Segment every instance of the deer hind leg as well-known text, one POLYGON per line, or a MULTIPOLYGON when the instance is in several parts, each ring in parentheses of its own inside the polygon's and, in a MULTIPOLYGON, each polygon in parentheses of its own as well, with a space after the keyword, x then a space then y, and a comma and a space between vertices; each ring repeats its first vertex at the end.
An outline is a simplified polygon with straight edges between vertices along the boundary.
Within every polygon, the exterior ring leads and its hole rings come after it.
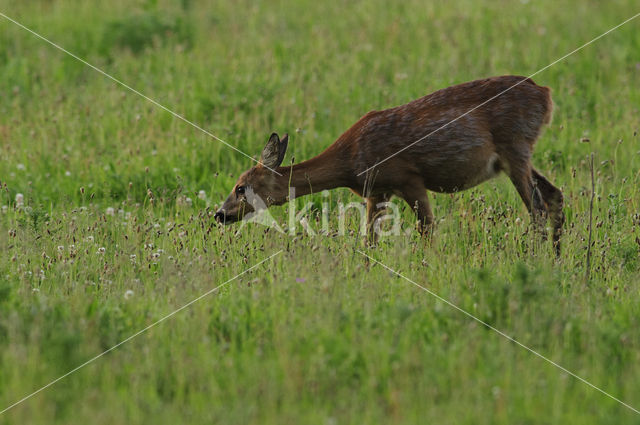
POLYGON ((421 185, 412 189, 403 191, 401 195, 403 198, 415 212, 417 217, 417 226, 418 230, 422 236, 426 236, 431 228, 434 219, 429 202, 426 189, 421 185))
POLYGON ((547 208, 543 199, 541 192, 536 183, 539 183, 532 177, 532 169, 531 164, 527 163, 519 166, 510 165, 510 171, 509 176, 511 180, 528 210, 532 218, 534 225, 545 240, 546 236, 545 226, 547 218, 547 208))
POLYGON ((389 196, 385 195, 379 195, 375 196, 366 197, 367 205, 367 231, 369 243, 374 245, 377 243, 378 235, 375 230, 375 223, 386 211, 386 204, 389 200, 389 196))
POLYGON ((552 239, 556 255, 560 256, 560 239, 562 232, 562 228, 565 221, 565 217, 563 211, 563 193, 536 170, 532 168, 532 177, 541 193, 547 208, 553 228, 552 239))

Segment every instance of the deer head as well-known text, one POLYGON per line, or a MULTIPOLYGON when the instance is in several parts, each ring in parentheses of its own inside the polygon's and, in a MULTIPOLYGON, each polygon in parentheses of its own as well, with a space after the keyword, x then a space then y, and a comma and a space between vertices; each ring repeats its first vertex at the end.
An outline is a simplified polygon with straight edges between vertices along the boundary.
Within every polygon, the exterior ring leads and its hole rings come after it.
POLYGON ((281 139, 276 133, 272 133, 262 153, 258 164, 242 174, 237 181, 233 189, 221 207, 216 213, 214 217, 219 223, 228 224, 241 220, 249 214, 266 208, 272 205, 280 205, 286 202, 287 192, 287 184, 278 179, 279 175, 276 170, 281 164, 285 155, 288 143, 288 134, 281 139))

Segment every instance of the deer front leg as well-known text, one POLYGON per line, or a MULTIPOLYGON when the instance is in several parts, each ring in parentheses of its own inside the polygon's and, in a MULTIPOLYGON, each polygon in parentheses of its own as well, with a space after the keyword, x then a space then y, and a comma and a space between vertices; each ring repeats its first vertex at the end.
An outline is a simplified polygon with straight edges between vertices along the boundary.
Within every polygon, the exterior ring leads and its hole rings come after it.
POLYGON ((380 195, 378 196, 373 196, 366 198, 367 204, 367 229, 368 239, 369 243, 374 245, 377 243, 378 235, 376 231, 375 226, 376 220, 385 213, 386 209, 386 203, 389 199, 389 197, 385 195, 380 195))
POLYGON ((417 224, 418 230, 422 236, 426 236, 431 228, 434 218, 430 207, 426 189, 421 185, 415 186, 411 189, 405 190, 401 193, 403 198, 415 212, 417 217, 417 224))

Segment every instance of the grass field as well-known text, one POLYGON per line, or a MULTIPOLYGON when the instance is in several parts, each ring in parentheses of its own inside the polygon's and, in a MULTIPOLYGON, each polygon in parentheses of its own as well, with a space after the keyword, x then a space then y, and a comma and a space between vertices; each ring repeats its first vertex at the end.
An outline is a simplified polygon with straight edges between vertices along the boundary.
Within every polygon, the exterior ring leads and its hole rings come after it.
MULTIPOLYGON (((349 423, 530 424, 639 424, 639 415, 360 255, 364 252, 639 410, 640 404, 640 17, 534 77, 535 82, 553 88, 555 118, 538 143, 533 163, 565 192, 567 221, 562 257, 555 261, 550 245, 533 238, 528 214, 506 176, 460 194, 431 196, 437 227, 427 242, 415 234, 383 238, 375 249, 365 247, 353 215, 347 236, 309 236, 298 227, 297 235, 282 234, 258 225, 219 228, 210 216, 252 161, 0 17, 0 410, 8 406, 271 255, 271 259, 1 415, 0 424, 349 423), (590 277, 586 271, 591 183, 589 164, 593 152, 595 182, 590 277)), ((286 162, 310 158, 323 150, 367 111, 398 105, 451 84, 499 74, 531 74, 640 11, 637 0, 593 1, 413 1, 263 2, 149 1, 0 0, 1 11, 256 158, 272 131, 291 134, 286 162)), ((345 189, 331 192, 330 205, 357 199, 345 189)), ((396 199, 409 228, 412 212, 396 199)), ((274 209, 275 218, 286 221, 287 206, 274 209)))

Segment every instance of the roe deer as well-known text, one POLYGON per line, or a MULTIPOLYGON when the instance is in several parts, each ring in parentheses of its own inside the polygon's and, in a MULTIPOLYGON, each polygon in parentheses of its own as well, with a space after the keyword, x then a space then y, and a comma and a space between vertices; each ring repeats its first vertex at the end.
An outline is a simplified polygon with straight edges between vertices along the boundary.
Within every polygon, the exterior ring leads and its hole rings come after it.
POLYGON ((275 132, 271 135, 262 153, 259 164, 241 175, 231 193, 214 216, 218 222, 228 223, 238 221, 254 209, 247 201, 247 193, 256 194, 267 207, 288 202, 289 186, 295 188, 295 197, 338 187, 346 187, 366 199, 369 234, 391 195, 402 197, 417 213, 419 231, 424 234, 433 221, 426 190, 449 193, 471 188, 503 171, 509 176, 538 228, 544 229, 547 216, 552 220, 555 253, 560 254, 560 238, 564 221, 562 192, 531 166, 531 154, 542 127, 550 122, 553 106, 549 88, 536 85, 531 79, 519 76, 500 76, 465 83, 442 89, 407 104, 381 111, 372 111, 366 114, 322 153, 312 159, 290 166, 281 167, 288 143, 287 134, 281 140, 275 132))

